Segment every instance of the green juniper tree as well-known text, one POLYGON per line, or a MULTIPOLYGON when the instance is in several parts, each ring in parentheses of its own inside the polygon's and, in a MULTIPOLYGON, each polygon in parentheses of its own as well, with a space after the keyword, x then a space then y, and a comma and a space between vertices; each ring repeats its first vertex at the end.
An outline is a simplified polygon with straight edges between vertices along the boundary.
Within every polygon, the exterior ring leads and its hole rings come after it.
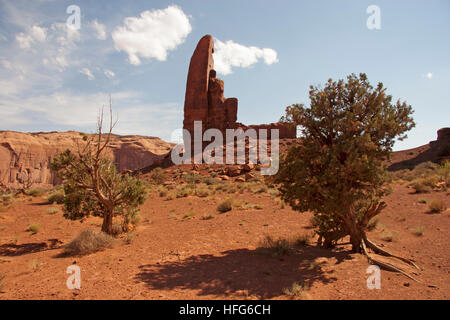
POLYGON ((352 74, 345 80, 334 81, 330 79, 323 88, 311 86, 309 94, 311 102, 309 109, 300 103, 287 107, 286 114, 280 121, 292 125, 301 126, 303 136, 299 145, 293 146, 282 160, 275 182, 279 183, 283 199, 299 212, 310 211, 314 214, 313 220, 319 236, 319 245, 330 247, 336 244, 339 239, 349 236, 353 251, 366 253, 366 245, 379 253, 389 254, 367 239, 366 233, 368 222, 387 206, 381 199, 386 192, 384 185, 385 170, 384 161, 388 158, 396 138, 400 140, 406 138, 405 133, 415 126, 411 116, 413 112, 411 106, 399 101, 394 103, 381 82, 375 88, 370 85, 365 74, 356 75, 352 74))
POLYGON ((81 219, 92 214, 103 217, 102 231, 108 234, 113 235, 113 217, 122 216, 125 221, 129 221, 131 216, 136 215, 137 207, 145 201, 145 188, 140 180, 127 174, 123 175, 119 173, 110 159, 103 155, 109 145, 114 125, 112 121, 112 111, 110 106, 110 126, 109 131, 105 136, 102 131, 103 121, 103 109, 99 118, 97 135, 83 135, 84 146, 79 145, 76 153, 66 150, 54 158, 51 167, 63 181, 65 196, 64 201, 65 217, 74 220, 81 219))

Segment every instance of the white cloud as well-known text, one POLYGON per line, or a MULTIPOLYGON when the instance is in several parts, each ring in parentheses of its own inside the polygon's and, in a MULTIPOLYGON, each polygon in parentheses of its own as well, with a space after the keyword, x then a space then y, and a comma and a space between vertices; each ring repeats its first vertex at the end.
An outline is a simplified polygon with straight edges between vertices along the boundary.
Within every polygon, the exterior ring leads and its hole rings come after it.
POLYGON ((47 30, 48 29, 37 26, 33 26, 29 31, 28 33, 20 32, 17 36, 16 34, 16 39, 19 44, 20 48, 25 49, 29 49, 33 43, 37 42, 41 42, 41 43, 45 41, 47 37, 47 30))
POLYGON ((33 26, 30 31, 30 36, 31 34, 32 38, 36 40, 36 41, 43 42, 46 40, 47 36, 47 29, 45 28, 40 27, 36 26, 33 26))
POLYGON ((97 21, 98 20, 94 20, 91 24, 92 28, 95 30, 96 34, 96 38, 100 40, 104 40, 106 39, 106 35, 105 26, 97 21))
POLYGON ((115 77, 115 73, 112 71, 107 69, 103 71, 105 72, 104 73, 107 78, 111 79, 115 77))
POLYGON ((128 53, 129 62, 133 65, 139 65, 141 62, 140 58, 153 58, 164 62, 167 58, 168 51, 173 50, 179 45, 184 42, 187 36, 192 30, 188 17, 178 6, 169 6, 168 8, 161 10, 143 11, 139 17, 129 17, 124 20, 124 26, 119 26, 112 32, 112 36, 116 50, 128 53))
POLYGON ((76 42, 80 41, 81 38, 79 30, 67 27, 68 26, 64 23, 53 23, 50 28, 57 43, 62 46, 73 46, 76 42))
POLYGON ((432 79, 433 75, 434 74, 430 72, 429 73, 428 72, 426 76, 428 79, 432 79))
POLYGON ((7 70, 12 70, 13 68, 11 62, 8 60, 0 57, 0 62, 3 68, 7 70))
POLYGON ((277 53, 275 50, 268 48, 260 48, 252 46, 248 47, 234 42, 235 41, 230 40, 224 43, 218 39, 215 39, 215 44, 214 63, 216 71, 221 74, 226 75, 232 73, 232 67, 238 67, 247 68, 257 63, 259 59, 263 59, 265 64, 270 65, 278 62, 277 53))
POLYGON ((95 77, 92 73, 88 68, 82 68, 80 71, 80 73, 86 75, 89 80, 94 80, 95 78, 95 77))

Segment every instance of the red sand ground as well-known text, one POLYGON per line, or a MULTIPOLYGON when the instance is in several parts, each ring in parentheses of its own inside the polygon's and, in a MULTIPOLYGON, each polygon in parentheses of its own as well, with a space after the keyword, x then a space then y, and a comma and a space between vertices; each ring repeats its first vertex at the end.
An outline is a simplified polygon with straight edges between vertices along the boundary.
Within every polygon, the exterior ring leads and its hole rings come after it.
POLYGON ((309 246, 298 247, 292 255, 276 257, 258 254, 255 250, 265 235, 288 238, 296 235, 314 233, 309 227, 309 214, 295 212, 287 206, 283 209, 268 193, 259 194, 245 193, 231 195, 234 199, 262 205, 262 210, 234 210, 220 215, 216 210, 218 204, 229 195, 219 192, 208 198, 192 197, 168 201, 155 195, 147 200, 141 211, 142 221, 137 231, 137 236, 130 245, 119 239, 115 248, 81 257, 59 257, 62 244, 66 244, 84 229, 100 230, 101 222, 100 218, 90 218, 83 223, 65 220, 60 213, 52 215, 45 213, 50 206, 41 198, 15 203, 14 208, 6 212, 0 212, 0 273, 7 273, 0 294, 0 299, 269 299, 291 299, 283 293, 283 288, 290 287, 295 281, 311 286, 305 298, 313 299, 450 299, 449 231, 450 211, 439 214, 427 214, 428 206, 417 201, 421 198, 431 199, 442 198, 450 206, 448 193, 439 192, 423 195, 412 194, 409 188, 395 184, 393 193, 386 198, 389 207, 380 215, 378 228, 370 234, 370 238, 394 252, 416 261, 424 270, 414 276, 424 283, 417 283, 401 275, 382 270, 381 290, 368 290, 366 285, 368 261, 364 256, 350 253, 346 244, 333 251, 309 246), (82 290, 66 289, 66 268, 74 263, 82 269, 82 290), (30 223, 40 223, 41 229, 35 236, 26 231, 30 223), (382 242, 383 228, 394 234, 393 242, 382 242), (425 231, 422 237, 414 235, 411 229, 417 226, 425 226, 425 231), (217 214, 212 220, 202 220, 201 216, 213 212, 217 214), (191 208, 196 216, 188 220, 182 218, 191 208))

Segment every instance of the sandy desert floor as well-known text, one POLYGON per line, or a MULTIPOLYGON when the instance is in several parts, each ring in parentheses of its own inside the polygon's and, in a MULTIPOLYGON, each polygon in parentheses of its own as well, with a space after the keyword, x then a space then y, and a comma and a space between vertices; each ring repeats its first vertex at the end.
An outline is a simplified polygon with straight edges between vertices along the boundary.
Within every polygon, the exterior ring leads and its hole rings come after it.
POLYGON ((309 220, 311 214, 294 212, 287 206, 283 207, 268 193, 237 192, 231 195, 220 191, 206 198, 192 197, 168 200, 154 192, 141 209, 141 222, 135 231, 137 235, 129 245, 120 237, 114 248, 80 257, 61 257, 62 247, 84 229, 100 230, 101 222, 100 218, 92 217, 83 222, 66 220, 61 213, 49 214, 47 209, 60 206, 46 203, 45 197, 17 201, 11 209, 0 213, 0 273, 5 274, 0 295, 0 299, 289 299, 298 298, 284 294, 283 290, 296 282, 310 286, 301 299, 450 299, 450 255, 449 248, 450 210, 437 214, 429 214, 427 205, 418 202, 420 198, 430 199, 441 198, 450 206, 449 193, 414 194, 406 185, 395 184, 393 193, 386 198, 389 207, 380 215, 377 228, 370 233, 370 239, 390 250, 416 262, 424 270, 413 275, 423 283, 418 283, 393 272, 381 271, 381 290, 368 290, 366 283, 368 262, 364 256, 351 253, 345 244, 334 250, 318 249, 314 244, 295 247, 289 255, 275 257, 258 253, 257 249, 266 235, 276 238, 290 238, 304 234, 313 235, 309 220), (82 290, 70 290, 66 288, 67 267, 75 263, 81 268, 82 290), (236 208, 222 215, 217 212, 217 205, 230 195, 236 202, 258 204, 260 209, 236 208), (42 228, 33 236, 27 229, 31 223, 39 223, 42 228), (423 236, 414 235, 414 227, 424 227, 423 236), (387 232, 393 236, 392 242, 383 241, 387 232), (214 218, 206 220, 201 218, 214 212, 214 218), (184 216, 189 212, 194 213, 189 217, 184 216))

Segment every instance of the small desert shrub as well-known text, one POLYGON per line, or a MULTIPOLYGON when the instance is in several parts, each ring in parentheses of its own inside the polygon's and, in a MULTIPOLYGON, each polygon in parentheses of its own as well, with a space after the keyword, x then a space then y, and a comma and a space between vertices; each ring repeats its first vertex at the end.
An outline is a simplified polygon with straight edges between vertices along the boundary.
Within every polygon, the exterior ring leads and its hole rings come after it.
POLYGON ((191 189, 188 187, 182 187, 182 188, 176 191, 176 198, 182 198, 187 197, 192 194, 192 189, 191 189))
POLYGON ((384 231, 381 236, 381 239, 384 241, 388 242, 392 242, 394 240, 395 236, 392 232, 386 231, 384 231))
POLYGON ((55 208, 51 207, 53 208, 48 208, 46 211, 46 213, 52 215, 60 212, 59 209, 55 208))
POLYGON ((167 178, 166 174, 162 168, 158 167, 154 169, 153 169, 150 175, 150 179, 153 183, 158 184, 163 184, 167 179, 167 178))
POLYGON ((111 248, 115 242, 114 238, 102 232, 98 233, 91 230, 83 230, 77 237, 64 247, 64 253, 68 255, 83 255, 95 252, 107 248, 111 248))
POLYGON ((125 243, 127 244, 131 244, 135 238, 136 236, 137 235, 133 232, 128 232, 125 238, 125 243))
POLYGON ((416 178, 416 176, 412 170, 408 169, 398 170, 400 171, 391 172, 390 174, 393 180, 405 180, 410 182, 416 178))
POLYGON ((200 182, 202 179, 200 175, 196 173, 192 174, 186 174, 184 177, 185 182, 191 185, 195 185, 195 184, 200 182))
POLYGON ((217 210, 221 213, 225 213, 232 210, 233 204, 232 200, 230 199, 228 199, 218 205, 217 210))
POLYGON ((114 222, 112 226, 112 235, 116 237, 125 232, 124 224, 116 222, 114 222))
POLYGON ((174 192, 171 192, 167 195, 166 200, 169 201, 174 200, 176 196, 174 192))
POLYGON ((218 181, 212 177, 205 177, 203 180, 203 182, 207 185, 214 185, 218 183, 218 181))
POLYGON ((128 218, 124 221, 127 223, 129 223, 133 225, 133 226, 137 226, 141 221, 141 217, 139 211, 140 210, 132 210, 127 217, 128 218))
POLYGON ((422 236, 424 234, 425 228, 424 226, 417 226, 412 229, 414 235, 418 236, 422 236))
POLYGON ((445 182, 447 187, 450 187, 450 161, 446 161, 443 165, 436 169, 436 171, 440 178, 445 182))
POLYGON ((268 192, 269 189, 268 188, 266 185, 263 185, 259 187, 256 191, 256 193, 264 193, 268 192))
POLYGON ((262 242, 261 241, 260 246, 256 251, 257 253, 277 257, 291 254, 291 246, 288 240, 284 239, 274 239, 270 236, 266 236, 262 242))
POLYGON ((46 190, 39 188, 33 188, 29 190, 28 189, 27 194, 33 197, 39 197, 44 195, 46 191, 46 190))
POLYGON ((311 244, 311 239, 310 235, 306 234, 302 234, 297 236, 296 236, 293 241, 296 246, 306 246, 311 244))
POLYGON ((416 181, 411 184, 411 186, 415 191, 417 193, 427 193, 431 192, 431 188, 420 181, 416 181))
POLYGON ((372 231, 375 230, 379 221, 378 218, 375 217, 371 219, 367 225, 367 229, 368 231, 372 231))
POLYGON ((419 198, 421 199, 418 199, 418 203, 425 204, 427 203, 427 200, 423 198, 419 198))
POLYGON ((194 218, 196 214, 195 213, 195 212, 191 210, 183 216, 183 220, 188 220, 186 219, 194 218))
POLYGON ((274 188, 270 188, 269 190, 268 188, 268 193, 273 197, 271 198, 275 198, 279 196, 280 194, 279 190, 278 190, 274 188))
POLYGON ((306 285, 301 285, 300 283, 296 282, 292 284, 293 285, 289 288, 284 288, 283 290, 283 294, 289 296, 299 298, 301 299, 308 298, 308 296, 306 292, 309 291, 309 287, 306 285))
POLYGON ((36 223, 33 223, 29 225, 28 230, 29 231, 33 234, 34 234, 38 233, 41 227, 40 224, 36 223))
POLYGON ((210 220, 215 218, 215 214, 213 213, 208 213, 210 214, 206 214, 201 217, 201 220, 210 220))
POLYGON ((30 269, 34 272, 36 272, 42 269, 43 265, 43 263, 36 259, 33 259, 29 264, 30 269))
POLYGON ((208 197, 210 194, 210 190, 206 187, 204 186, 202 186, 200 187, 195 190, 195 195, 199 197, 208 197))
POLYGON ((48 202, 52 204, 56 203, 57 204, 63 204, 64 202, 64 193, 60 191, 61 192, 55 192, 48 196, 48 202))
POLYGON ((446 210, 446 206, 444 201, 440 199, 435 199, 431 201, 429 205, 430 211, 432 213, 440 213, 446 210))
POLYGON ((7 195, 2 195, 2 200, 3 206, 7 207, 8 206, 12 203, 13 198, 12 194, 5 194, 7 195))
POLYGON ((159 196, 162 197, 166 197, 168 193, 168 190, 165 188, 161 188, 159 191, 159 196))

